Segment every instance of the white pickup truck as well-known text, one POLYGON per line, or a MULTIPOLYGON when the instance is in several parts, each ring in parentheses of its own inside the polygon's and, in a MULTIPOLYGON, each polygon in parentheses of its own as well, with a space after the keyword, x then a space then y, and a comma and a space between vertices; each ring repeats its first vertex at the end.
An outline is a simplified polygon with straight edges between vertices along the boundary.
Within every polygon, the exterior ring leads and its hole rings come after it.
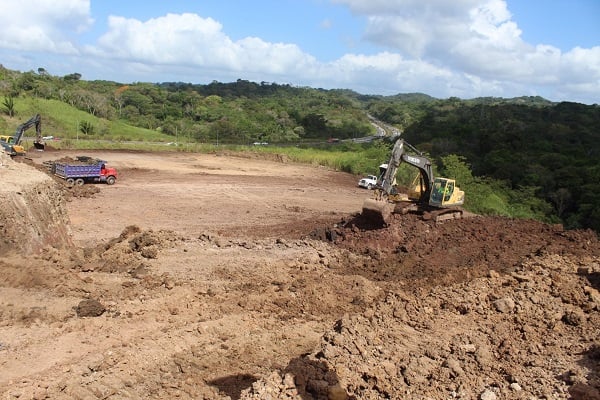
POLYGON ((371 175, 367 175, 367 176, 359 180, 358 185, 360 187, 362 187, 370 190, 374 188, 376 185, 378 180, 377 176, 371 175))

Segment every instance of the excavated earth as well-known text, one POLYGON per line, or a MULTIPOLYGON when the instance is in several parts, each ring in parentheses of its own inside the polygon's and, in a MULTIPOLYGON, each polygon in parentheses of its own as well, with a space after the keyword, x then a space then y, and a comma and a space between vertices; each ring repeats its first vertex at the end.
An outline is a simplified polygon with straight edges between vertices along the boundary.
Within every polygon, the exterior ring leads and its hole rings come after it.
POLYGON ((283 158, 250 155, 89 151, 85 155, 101 158, 120 171, 116 185, 92 184, 68 189, 60 179, 50 176, 45 162, 73 158, 79 153, 48 149, 16 162, 0 155, 0 397, 10 399, 565 399, 600 399, 600 243, 592 231, 567 231, 558 226, 531 221, 479 216, 435 223, 413 215, 394 215, 388 226, 376 229, 357 214, 369 192, 356 187, 357 177, 313 166, 297 165, 283 158))

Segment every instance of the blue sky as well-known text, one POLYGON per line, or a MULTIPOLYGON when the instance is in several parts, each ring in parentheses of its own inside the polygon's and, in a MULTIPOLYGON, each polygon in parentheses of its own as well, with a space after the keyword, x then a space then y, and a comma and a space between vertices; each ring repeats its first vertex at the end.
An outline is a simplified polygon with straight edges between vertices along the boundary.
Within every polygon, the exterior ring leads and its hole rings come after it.
POLYGON ((486 96, 506 97, 539 95, 554 101, 572 101, 590 104, 600 103, 600 0, 256 0, 252 1, 198 0, 143 1, 139 0, 0 0, 0 65, 20 71, 37 71, 40 66, 57 77, 78 71, 86 80, 101 79, 124 83, 177 81, 204 84, 212 81, 229 82, 239 79, 324 88, 349 88, 364 94, 391 94, 421 92, 440 98, 454 97, 467 98, 486 96))

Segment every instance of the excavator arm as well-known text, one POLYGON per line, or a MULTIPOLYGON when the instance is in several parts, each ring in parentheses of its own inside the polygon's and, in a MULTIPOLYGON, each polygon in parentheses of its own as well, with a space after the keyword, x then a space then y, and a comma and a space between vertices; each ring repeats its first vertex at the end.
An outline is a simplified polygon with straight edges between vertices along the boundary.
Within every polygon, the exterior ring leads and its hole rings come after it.
POLYGON ((430 195, 433 179, 432 165, 429 159, 421 155, 421 153, 402 139, 398 139, 395 143, 391 153, 390 159, 382 176, 379 186, 383 196, 387 196, 391 193, 399 166, 403 162, 413 166, 418 169, 420 173, 421 191, 421 197, 420 201, 426 202, 430 195), (406 154, 405 147, 409 148, 418 155, 406 154))
POLYGON ((406 163, 411 165, 415 167, 419 170, 420 174, 421 198, 420 196, 419 202, 424 203, 428 201, 431 191, 434 178, 433 179, 433 174, 431 161, 427 158, 420 155, 410 155, 406 153, 402 155, 402 160, 406 163))
MULTIPOLYGON (((35 126, 36 130, 36 138, 34 143, 42 143, 41 122, 41 118, 40 114, 37 114, 24 123, 18 126, 15 133, 14 138, 14 144, 20 144, 22 139, 24 132, 34 126, 35 126)), ((37 148, 39 146, 34 146, 37 148)))
POLYGON ((41 124, 41 116, 38 113, 26 122, 18 126, 13 136, 8 138, 10 139, 2 143, 2 145, 7 153, 11 155, 24 155, 25 151, 21 143, 24 132, 34 126, 36 129, 36 138, 34 141, 34 147, 39 150, 44 150, 45 145, 42 139, 41 124))

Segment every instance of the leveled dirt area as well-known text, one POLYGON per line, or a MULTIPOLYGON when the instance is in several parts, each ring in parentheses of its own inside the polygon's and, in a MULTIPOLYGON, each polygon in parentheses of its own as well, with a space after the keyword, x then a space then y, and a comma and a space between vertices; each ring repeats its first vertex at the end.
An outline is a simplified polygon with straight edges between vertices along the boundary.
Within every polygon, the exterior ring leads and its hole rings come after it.
POLYGON ((355 176, 316 167, 296 165, 281 159, 268 160, 219 154, 88 152, 83 154, 105 159, 121 173, 115 186, 98 184, 68 189, 58 180, 47 179, 43 162, 82 154, 48 151, 32 154, 28 162, 15 164, 5 159, 0 167, 3 241, 0 252, 0 397, 25 399, 383 399, 600 399, 600 246, 596 234, 588 231, 568 231, 531 221, 479 217, 436 224, 412 215, 395 215, 389 227, 373 230, 357 214, 369 193, 356 187, 355 176))

